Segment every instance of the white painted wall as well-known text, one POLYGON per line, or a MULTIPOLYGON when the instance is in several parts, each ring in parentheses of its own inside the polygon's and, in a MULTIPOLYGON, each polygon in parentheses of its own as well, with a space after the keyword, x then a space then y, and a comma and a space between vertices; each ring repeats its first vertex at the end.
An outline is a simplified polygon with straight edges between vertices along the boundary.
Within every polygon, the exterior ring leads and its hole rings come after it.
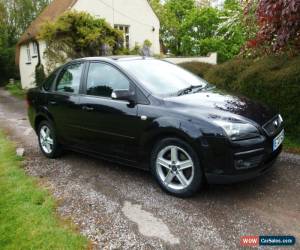
POLYGON ((189 62, 199 62, 211 64, 216 65, 217 63, 217 53, 209 53, 211 54, 206 57, 174 57, 164 58, 164 60, 171 62, 175 64, 177 64, 189 62))
MULTIPOLYGON (((136 42, 138 43, 141 47, 146 39, 150 40, 152 44, 152 48, 151 49, 154 54, 160 54, 159 30, 160 26, 159 20, 146 0, 78 0, 72 9, 79 11, 85 11, 99 18, 103 18, 114 27, 115 24, 124 25, 129 25, 130 47, 133 48, 136 42)), ((31 64, 28 63, 27 56, 26 45, 22 45, 20 48, 20 61, 19 63, 22 87, 25 88, 30 88, 35 86, 35 68, 38 62, 38 57, 31 58, 31 64)), ((40 52, 43 65, 46 65, 44 54, 46 43, 40 40, 40 52)), ((31 56, 33 56, 33 44, 30 43, 31 56)))
POLYGON ((130 44, 130 48, 134 47, 137 42, 141 47, 146 39, 150 40, 152 44, 152 48, 151 49, 154 54, 160 54, 160 50, 159 33, 160 25, 159 20, 146 0, 88 0, 90 1, 82 0, 78 0, 76 4, 73 7, 74 10, 81 11, 85 11, 99 18, 103 18, 113 26, 116 24, 121 25, 129 25, 130 44))
MULTIPOLYGON (((30 47, 31 61, 32 62, 28 61, 27 50, 27 45, 21 45, 20 50, 20 59, 19 64, 20 72, 22 87, 25 89, 27 89, 35 86, 35 69, 38 62, 38 58, 37 54, 34 54, 33 45, 32 41, 29 44, 30 47)), ((39 42, 40 46, 41 63, 45 66, 46 62, 44 56, 44 52, 46 48, 46 43, 42 41, 39 42)))

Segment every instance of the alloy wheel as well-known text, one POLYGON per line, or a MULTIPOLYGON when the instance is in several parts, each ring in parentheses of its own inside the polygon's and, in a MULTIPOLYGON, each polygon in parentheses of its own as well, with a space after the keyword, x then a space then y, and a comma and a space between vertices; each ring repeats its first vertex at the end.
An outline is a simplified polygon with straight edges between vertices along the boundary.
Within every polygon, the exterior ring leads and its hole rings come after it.
POLYGON ((156 163, 156 169, 159 177, 164 185, 168 188, 176 190, 182 190, 186 188, 190 185, 193 180, 194 176, 194 164, 192 159, 190 155, 183 149, 177 146, 167 146, 160 151, 157 156, 156 163))
POLYGON ((40 143, 43 150, 46 154, 51 154, 53 150, 54 142, 52 137, 50 128, 47 126, 45 125, 41 127, 40 132, 40 143))

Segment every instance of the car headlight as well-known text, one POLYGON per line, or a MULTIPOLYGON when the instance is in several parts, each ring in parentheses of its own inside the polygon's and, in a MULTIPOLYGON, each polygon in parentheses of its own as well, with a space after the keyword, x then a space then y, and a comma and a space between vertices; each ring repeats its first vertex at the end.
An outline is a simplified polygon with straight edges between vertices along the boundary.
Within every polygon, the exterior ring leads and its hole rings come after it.
POLYGON ((249 123, 233 122, 222 120, 213 121, 224 130, 229 138, 232 140, 238 140, 249 139, 254 138, 260 136, 260 134, 257 128, 249 123))

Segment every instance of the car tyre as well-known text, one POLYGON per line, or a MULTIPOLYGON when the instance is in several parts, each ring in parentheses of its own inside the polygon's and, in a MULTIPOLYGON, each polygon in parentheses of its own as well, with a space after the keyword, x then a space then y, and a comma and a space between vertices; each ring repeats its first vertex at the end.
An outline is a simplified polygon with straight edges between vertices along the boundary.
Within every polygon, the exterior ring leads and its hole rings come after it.
POLYGON ((44 120, 39 124, 38 129, 38 140, 40 148, 42 152, 47 158, 54 159, 59 157, 62 153, 62 147, 58 142, 56 132, 52 123, 48 121, 44 120))
POLYGON ((204 182, 203 173, 198 156, 193 148, 189 144, 182 140, 177 138, 167 138, 158 142, 154 147, 151 154, 151 172, 163 190, 175 196, 184 198, 194 196, 200 189, 204 182))

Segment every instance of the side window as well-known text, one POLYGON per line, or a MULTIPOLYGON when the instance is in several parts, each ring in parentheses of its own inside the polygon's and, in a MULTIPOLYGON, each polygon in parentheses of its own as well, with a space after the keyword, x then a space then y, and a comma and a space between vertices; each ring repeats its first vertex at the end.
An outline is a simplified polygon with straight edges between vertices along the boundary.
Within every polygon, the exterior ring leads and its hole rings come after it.
POLYGON ((59 71, 59 68, 55 70, 50 74, 49 75, 44 82, 43 85, 44 90, 49 91, 50 91, 56 77, 59 71))
POLYGON ((43 86, 44 90, 48 91, 50 90, 55 79, 57 75, 57 70, 52 73, 50 75, 45 81, 43 84, 43 86))
POLYGON ((112 66, 104 63, 91 63, 89 69, 87 83, 87 95, 90 95, 104 97, 111 97, 112 92, 115 90, 130 90, 130 83, 128 79, 118 70, 112 66))
POLYGON ((76 63, 78 64, 74 64, 70 65, 63 69, 59 76, 57 80, 56 90, 57 92, 68 93, 78 93, 79 91, 81 77, 83 68, 83 64, 81 63, 76 63))

